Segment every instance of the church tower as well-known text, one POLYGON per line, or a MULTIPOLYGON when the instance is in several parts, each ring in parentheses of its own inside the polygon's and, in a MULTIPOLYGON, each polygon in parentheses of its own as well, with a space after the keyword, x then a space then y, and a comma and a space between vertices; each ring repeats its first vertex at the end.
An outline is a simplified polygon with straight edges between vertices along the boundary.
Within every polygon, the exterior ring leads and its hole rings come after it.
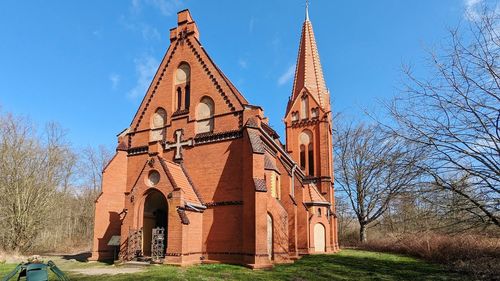
POLYGON ((333 179, 332 132, 332 118, 329 92, 326 86, 311 22, 309 18, 308 9, 306 5, 306 14, 302 29, 292 94, 289 99, 284 120, 286 131, 286 149, 297 163, 306 176, 306 181, 315 184, 323 196, 333 205, 334 201, 333 186, 333 179))

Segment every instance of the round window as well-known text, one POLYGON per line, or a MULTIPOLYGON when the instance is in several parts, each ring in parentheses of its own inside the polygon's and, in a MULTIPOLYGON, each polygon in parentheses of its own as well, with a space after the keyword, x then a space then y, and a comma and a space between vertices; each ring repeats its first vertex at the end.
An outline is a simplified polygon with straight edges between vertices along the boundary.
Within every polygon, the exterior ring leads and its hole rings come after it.
POLYGON ((157 185, 160 179, 160 175, 158 171, 154 170, 152 170, 151 172, 150 170, 147 180, 147 185, 149 186, 153 186, 157 185))

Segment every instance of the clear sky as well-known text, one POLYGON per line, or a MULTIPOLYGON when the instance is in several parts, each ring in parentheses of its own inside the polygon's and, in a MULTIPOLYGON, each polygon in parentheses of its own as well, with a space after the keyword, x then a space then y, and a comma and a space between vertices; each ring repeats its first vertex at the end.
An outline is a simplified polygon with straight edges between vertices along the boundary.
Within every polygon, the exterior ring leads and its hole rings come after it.
MULTIPOLYGON (((0 2, 0 110, 26 115, 39 124, 54 120, 69 130, 69 139, 76 146, 103 144, 114 147, 116 140, 115 135, 129 125, 169 44, 169 29, 176 26, 176 11, 189 8, 200 30, 202 44, 217 64, 252 104, 262 106, 273 127, 284 137, 282 119, 288 97, 291 93, 293 74, 304 15, 305 0, 254 0, 250 1, 218 0, 136 0, 24 1, 6 0, 0 2)), ((363 0, 311 0, 310 16, 314 29, 326 81, 331 93, 334 110, 348 112, 352 115, 360 115, 364 107, 376 108, 379 99, 388 99, 396 93, 401 81, 401 63, 412 63, 417 71, 424 64, 425 50, 443 43, 447 35, 446 30, 464 20, 464 12, 484 0, 363 0)))

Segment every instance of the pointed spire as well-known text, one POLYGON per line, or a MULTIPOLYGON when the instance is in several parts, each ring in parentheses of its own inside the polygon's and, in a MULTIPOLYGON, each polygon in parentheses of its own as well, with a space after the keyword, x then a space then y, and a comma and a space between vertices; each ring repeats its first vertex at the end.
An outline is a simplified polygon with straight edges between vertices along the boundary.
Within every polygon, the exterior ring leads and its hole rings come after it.
POLYGON ((308 9, 309 3, 307 0, 306 5, 306 18, 303 24, 296 67, 295 77, 290 106, 296 99, 305 90, 313 97, 321 108, 325 111, 330 111, 330 97, 325 82, 314 35, 313 28, 308 15, 308 9))
POLYGON ((309 0, 306 0, 306 5, 305 16, 305 20, 308 21, 309 21, 309 0))

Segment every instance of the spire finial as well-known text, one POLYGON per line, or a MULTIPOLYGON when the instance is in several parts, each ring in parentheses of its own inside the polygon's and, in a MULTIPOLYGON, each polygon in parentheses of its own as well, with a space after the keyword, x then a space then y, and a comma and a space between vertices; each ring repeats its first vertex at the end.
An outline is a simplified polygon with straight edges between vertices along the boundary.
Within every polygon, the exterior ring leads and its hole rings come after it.
POLYGON ((306 10, 305 17, 306 21, 309 21, 309 11, 308 13, 309 5, 309 0, 306 0, 306 10))

